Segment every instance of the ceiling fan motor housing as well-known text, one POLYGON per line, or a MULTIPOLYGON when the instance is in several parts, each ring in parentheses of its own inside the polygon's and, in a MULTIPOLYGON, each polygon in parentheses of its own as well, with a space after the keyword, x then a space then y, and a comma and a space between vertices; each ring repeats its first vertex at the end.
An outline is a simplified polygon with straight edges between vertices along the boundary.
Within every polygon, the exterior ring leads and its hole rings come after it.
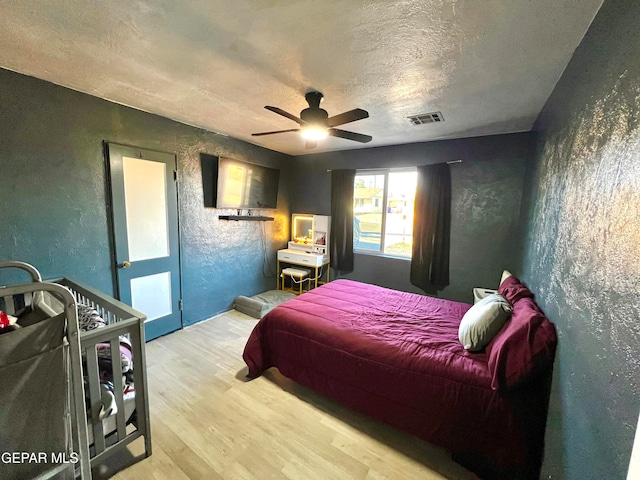
POLYGON ((300 118, 304 121, 310 124, 325 126, 328 114, 325 110, 320 108, 319 105, 323 98, 323 94, 316 91, 310 91, 305 94, 305 98, 309 105, 309 107, 301 111, 300 118))
POLYGON ((300 114, 300 118, 304 121, 310 124, 314 124, 325 125, 328 117, 328 114, 326 110, 319 108, 310 107, 302 110, 300 114))

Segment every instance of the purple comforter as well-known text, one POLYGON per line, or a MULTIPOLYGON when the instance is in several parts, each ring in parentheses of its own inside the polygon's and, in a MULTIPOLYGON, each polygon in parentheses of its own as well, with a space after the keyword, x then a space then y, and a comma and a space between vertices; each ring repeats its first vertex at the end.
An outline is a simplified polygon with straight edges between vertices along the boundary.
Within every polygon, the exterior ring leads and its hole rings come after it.
POLYGON ((348 280, 336 280, 286 302, 272 310, 257 324, 246 345, 243 357, 249 368, 249 377, 255 377, 274 365, 284 375, 333 399, 384 422, 451 450, 461 462, 482 476, 493 478, 533 478, 541 455, 540 421, 543 435, 546 412, 547 399, 540 396, 547 383, 531 382, 517 391, 506 394, 492 388, 486 353, 467 353, 458 340, 458 328, 461 318, 472 305, 392 290, 348 280))

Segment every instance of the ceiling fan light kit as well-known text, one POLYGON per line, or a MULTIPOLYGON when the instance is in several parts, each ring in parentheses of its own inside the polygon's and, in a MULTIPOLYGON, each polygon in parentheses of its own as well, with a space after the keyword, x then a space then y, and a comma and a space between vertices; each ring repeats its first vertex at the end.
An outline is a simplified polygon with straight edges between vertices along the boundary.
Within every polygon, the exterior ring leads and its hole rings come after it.
POLYGON ((321 126, 304 126, 300 131, 302 137, 307 140, 322 140, 328 136, 328 132, 326 128, 321 126))
POLYGON ((304 96, 310 106, 301 111, 299 118, 277 107, 269 106, 265 106, 266 109, 294 121, 299 124, 301 128, 257 133, 251 134, 254 136, 260 136, 291 132, 300 132, 301 136, 306 140, 306 148, 311 149, 317 147, 317 141, 325 138, 330 135, 336 137, 359 142, 366 143, 372 140, 372 136, 347 131, 334 128, 333 127, 370 117, 368 112, 358 108, 330 117, 329 118, 327 111, 318 107, 323 98, 322 93, 315 91, 311 91, 304 96))

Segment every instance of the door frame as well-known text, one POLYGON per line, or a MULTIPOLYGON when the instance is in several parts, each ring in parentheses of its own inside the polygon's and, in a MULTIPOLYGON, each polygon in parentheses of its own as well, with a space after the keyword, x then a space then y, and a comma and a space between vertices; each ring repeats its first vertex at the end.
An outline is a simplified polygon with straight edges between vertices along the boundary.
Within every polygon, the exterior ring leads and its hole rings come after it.
POLYGON ((178 181, 178 156, 175 152, 171 152, 121 143, 109 140, 103 140, 102 144, 104 163, 106 204, 110 254, 110 266, 114 298, 121 300, 118 275, 118 261, 116 247, 116 234, 114 214, 113 195, 109 153, 109 144, 132 149, 142 152, 153 152, 171 155, 175 158, 174 173, 174 177, 176 192, 176 225, 178 233, 177 241, 178 273, 178 278, 180 305, 180 329, 184 328, 183 302, 182 263, 182 234, 180 222, 180 191, 178 181))

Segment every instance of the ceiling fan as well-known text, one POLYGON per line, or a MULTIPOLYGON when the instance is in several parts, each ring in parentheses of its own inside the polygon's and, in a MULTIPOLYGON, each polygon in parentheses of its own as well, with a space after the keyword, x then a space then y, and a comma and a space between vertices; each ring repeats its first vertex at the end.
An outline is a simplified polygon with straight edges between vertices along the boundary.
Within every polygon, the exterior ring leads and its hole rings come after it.
POLYGON ((371 142, 372 136, 342 130, 333 127, 363 119, 370 117, 368 112, 358 108, 330 117, 326 110, 320 108, 319 105, 323 97, 322 93, 315 91, 311 91, 306 93, 305 97, 310 107, 302 110, 299 118, 277 107, 269 106, 265 106, 266 109, 290 119, 299 124, 300 128, 266 132, 258 133, 253 133, 252 136, 260 136, 290 132, 301 132, 301 134, 306 140, 305 148, 310 149, 317 147, 317 141, 327 137, 328 135, 364 143, 371 142))

